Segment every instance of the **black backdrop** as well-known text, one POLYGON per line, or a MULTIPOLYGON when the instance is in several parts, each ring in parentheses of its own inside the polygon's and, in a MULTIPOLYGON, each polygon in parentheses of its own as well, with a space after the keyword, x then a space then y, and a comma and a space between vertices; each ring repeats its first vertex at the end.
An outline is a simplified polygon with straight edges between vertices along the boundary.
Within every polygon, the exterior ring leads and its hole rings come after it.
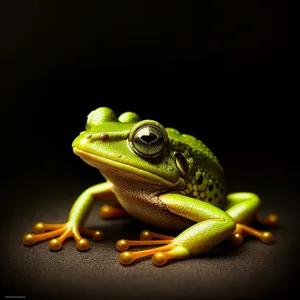
MULTIPOLYGON (((3 218, 4 235, 8 240, 4 255, 3 276, 5 295, 25 295, 29 298, 59 296, 51 293, 51 281, 59 289, 48 266, 57 258, 49 255, 45 248, 24 248, 20 239, 42 215, 50 221, 63 221, 74 198, 85 188, 101 179, 100 175, 82 162, 72 153, 71 142, 84 127, 88 112, 100 106, 110 106, 118 114, 129 110, 137 112, 142 118, 153 118, 165 125, 196 136, 205 142, 218 156, 226 171, 230 190, 252 190, 264 195, 265 210, 280 209, 288 231, 278 231, 284 241, 264 267, 258 266, 253 275, 248 274, 233 294, 230 288, 231 273, 220 283, 216 276, 216 285, 219 289, 208 288, 210 279, 217 275, 222 263, 222 257, 209 262, 212 271, 208 271, 204 287, 197 284, 202 259, 177 264, 166 273, 150 266, 150 261, 137 271, 140 285, 135 291, 130 284, 126 287, 119 285, 109 295, 98 290, 99 286, 77 277, 60 282, 63 297, 116 297, 128 292, 128 297, 149 296, 173 297, 187 295, 191 298, 204 297, 220 297, 221 289, 235 297, 243 297, 243 290, 250 296, 279 296, 288 294, 293 288, 292 265, 295 261, 297 240, 291 232, 296 228, 298 169, 298 118, 294 47, 293 43, 291 11, 287 3, 274 4, 270 1, 244 2, 207 1, 196 6, 186 2, 157 4, 138 1, 74 3, 20 1, 6 3, 1 11, 4 27, 4 37, 1 48, 3 96, 1 102, 3 140, 1 146, 4 180, 4 208, 7 213, 3 218), (149 281, 143 281, 143 270, 152 277, 149 283, 156 286, 157 294, 144 292, 149 281), (173 279, 185 274, 191 288, 186 292, 185 280, 174 288, 173 279), (245 282, 263 282, 267 282, 260 289, 250 286, 245 282), (47 278, 37 288, 32 281, 43 275, 47 278), (173 287, 168 290, 155 281, 156 275, 161 279, 162 285, 173 287), (43 256, 45 261, 40 262, 36 254, 43 256), (52 201, 60 208, 50 208, 52 201), (79 287, 80 283, 86 287, 82 291, 79 287), (259 273, 272 275, 259 277, 259 273), (195 271, 183 272, 188 268, 195 271)), ((113 246, 109 244, 109 257, 113 266, 106 264, 100 276, 96 268, 91 273, 100 279, 111 278, 108 284, 119 280, 114 272, 123 272, 131 278, 135 274, 115 266, 113 246)), ((77 258, 72 256, 74 245, 70 242, 62 259, 71 267, 77 258)), ((244 258, 241 251, 239 261, 229 262, 234 269, 240 266, 242 278, 244 258)), ((250 260, 257 257, 263 261, 268 253, 263 249, 262 256, 253 252, 250 260)), ((133 238, 144 225, 139 225, 132 235, 133 238)), ((92 252, 91 257, 101 261, 97 253, 92 252)), ((87 260, 76 268, 87 268, 87 260)))

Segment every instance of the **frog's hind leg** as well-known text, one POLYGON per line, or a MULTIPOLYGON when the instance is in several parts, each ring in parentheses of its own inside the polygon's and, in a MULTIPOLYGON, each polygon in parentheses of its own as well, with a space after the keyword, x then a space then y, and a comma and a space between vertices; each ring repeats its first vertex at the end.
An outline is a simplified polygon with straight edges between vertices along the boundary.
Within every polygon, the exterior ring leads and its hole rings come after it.
POLYGON ((278 221, 278 216, 273 213, 264 218, 259 217, 258 214, 260 207, 260 199, 256 194, 244 192, 238 193, 232 193, 227 196, 227 204, 224 209, 236 222, 236 228, 235 230, 229 239, 233 244, 238 245, 242 244, 244 239, 247 235, 251 235, 258 238, 265 243, 271 243, 275 241, 272 233, 268 231, 261 231, 253 228, 248 224, 256 219, 259 222, 264 225, 276 225, 278 221))

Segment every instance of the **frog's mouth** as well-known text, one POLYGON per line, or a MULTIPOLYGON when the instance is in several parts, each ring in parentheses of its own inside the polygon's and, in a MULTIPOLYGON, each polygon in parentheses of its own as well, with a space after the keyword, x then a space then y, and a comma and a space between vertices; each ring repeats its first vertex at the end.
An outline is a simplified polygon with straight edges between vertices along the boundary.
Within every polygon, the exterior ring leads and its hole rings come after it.
POLYGON ((74 147, 72 151, 88 164, 93 167, 97 168, 102 173, 103 170, 106 175, 108 169, 112 169, 119 172, 120 176, 124 176, 124 172, 125 173, 132 178, 134 178, 138 181, 146 182, 150 184, 163 186, 170 188, 174 188, 178 187, 182 185, 182 180, 180 176, 176 182, 171 182, 162 177, 147 171, 122 162, 106 158, 102 156, 96 155, 92 153, 78 149, 78 148, 74 147))

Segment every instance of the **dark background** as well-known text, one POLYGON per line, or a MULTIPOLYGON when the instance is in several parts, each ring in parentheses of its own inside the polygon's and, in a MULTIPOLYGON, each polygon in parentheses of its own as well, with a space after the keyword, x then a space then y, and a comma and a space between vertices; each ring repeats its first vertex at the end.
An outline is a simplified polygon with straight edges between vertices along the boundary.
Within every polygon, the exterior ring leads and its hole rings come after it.
POLYGON ((19 1, 6 3, 1 10, 4 33, 1 48, 1 64, 3 73, 1 103, 3 140, 1 144, 3 181, 2 213, 3 267, 3 295, 10 296, 24 295, 29 299, 37 298, 108 299, 120 297, 133 299, 148 298, 242 298, 246 297, 267 298, 288 296, 294 289, 296 270, 298 242, 296 223, 299 206, 298 183, 298 95, 294 46, 292 10, 286 2, 278 4, 270 1, 244 2, 207 1, 196 6, 186 2, 150 3, 139 1, 74 3, 19 1), (65 222, 69 210, 76 197, 87 187, 101 180, 101 175, 74 155, 71 148, 72 141, 84 127, 89 111, 101 106, 111 107, 118 115, 125 111, 135 111, 143 118, 151 118, 185 133, 194 135, 206 143, 218 157, 226 172, 230 192, 245 190, 258 193, 262 197, 263 213, 275 210, 282 220, 278 229, 272 229, 279 243, 269 246, 250 238, 244 246, 239 248, 223 245, 213 254, 178 262, 174 262, 163 268, 155 268, 148 259, 126 268, 118 264, 114 243, 121 238, 136 238, 145 225, 130 219, 106 222, 100 219, 95 208, 87 222, 89 227, 103 228, 107 238, 101 243, 91 243, 92 249, 87 253, 78 253, 72 240, 66 242, 62 251, 58 253, 48 251, 46 242, 31 248, 22 245, 22 236, 30 231, 36 221, 65 222))

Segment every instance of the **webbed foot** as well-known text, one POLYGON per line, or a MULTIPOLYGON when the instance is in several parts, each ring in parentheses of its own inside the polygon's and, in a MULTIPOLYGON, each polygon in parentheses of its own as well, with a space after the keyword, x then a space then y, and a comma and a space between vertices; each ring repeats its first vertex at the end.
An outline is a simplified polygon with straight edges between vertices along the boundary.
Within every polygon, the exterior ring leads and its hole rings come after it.
MULTIPOLYGON (((229 239, 230 242, 235 245, 240 245, 243 243, 244 239, 247 235, 250 235, 256 237, 265 243, 271 243, 275 242, 275 239, 272 233, 268 231, 261 231, 247 225, 239 223, 238 224, 237 222, 235 231, 234 231, 229 239)), ((274 213, 270 213, 267 217, 263 218, 259 216, 256 216, 256 220, 263 225, 268 226, 276 226, 278 223, 278 215, 274 213)))
POLYGON ((127 240, 123 239, 118 241, 116 244, 117 249, 122 252, 119 256, 119 262, 124 265, 130 265, 135 261, 141 258, 152 256, 152 263, 157 266, 162 266, 166 264, 170 259, 175 259, 185 258, 189 256, 188 250, 181 246, 174 243, 175 238, 173 237, 159 234, 149 231, 144 230, 140 235, 140 240, 127 240), (127 251, 130 246, 153 246, 156 245, 165 245, 163 246, 155 247, 155 248, 138 251, 127 251), (158 240, 152 240, 153 238, 158 240))
POLYGON ((61 249, 64 241, 68 238, 74 237, 76 241, 76 248, 81 251, 88 250, 90 246, 89 241, 81 236, 81 234, 85 235, 92 236, 94 240, 99 241, 103 239, 104 235, 102 231, 98 230, 87 229, 82 227, 76 226, 69 223, 59 224, 48 224, 40 222, 34 225, 32 234, 26 234, 23 239, 24 245, 30 246, 44 240, 50 239, 48 246, 50 250, 56 251, 61 249))

